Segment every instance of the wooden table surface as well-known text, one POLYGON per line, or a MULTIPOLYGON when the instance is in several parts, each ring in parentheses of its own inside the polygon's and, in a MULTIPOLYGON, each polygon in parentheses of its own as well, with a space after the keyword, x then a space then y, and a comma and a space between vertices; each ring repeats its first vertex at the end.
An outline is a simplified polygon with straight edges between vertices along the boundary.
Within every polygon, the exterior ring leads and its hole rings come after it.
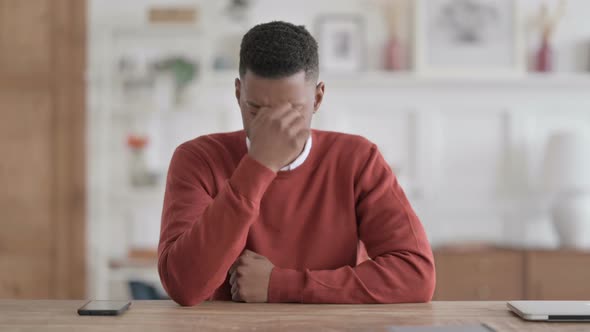
POLYGON ((76 310, 86 301, 32 300, 0 300, 0 331, 151 331, 217 331, 222 330, 283 331, 387 331, 387 326, 410 325, 452 325, 485 323, 498 331, 590 331, 590 323, 536 323, 523 321, 506 310, 505 302, 436 302, 424 304, 382 305, 307 305, 285 304, 245 304, 229 302, 209 302, 193 307, 181 307, 170 301, 134 301, 129 311, 118 317, 78 316, 76 310))

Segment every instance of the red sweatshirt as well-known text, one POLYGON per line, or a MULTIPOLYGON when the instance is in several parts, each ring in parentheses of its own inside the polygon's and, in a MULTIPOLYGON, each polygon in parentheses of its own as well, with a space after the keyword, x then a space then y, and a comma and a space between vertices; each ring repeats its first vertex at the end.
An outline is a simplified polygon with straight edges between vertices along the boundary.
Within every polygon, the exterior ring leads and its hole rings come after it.
POLYGON ((182 144, 175 151, 168 172, 160 237, 158 269, 163 285, 172 299, 182 305, 194 305, 205 300, 231 300, 228 270, 245 248, 267 257, 275 266, 271 274, 268 297, 269 302, 332 303, 379 303, 424 302, 431 300, 435 283, 435 272, 432 252, 423 228, 392 172, 374 144, 359 136, 312 130, 313 147, 303 164, 293 170, 275 173, 248 156, 244 131, 204 136, 182 144), (371 259, 360 262, 358 258, 367 254, 371 259))

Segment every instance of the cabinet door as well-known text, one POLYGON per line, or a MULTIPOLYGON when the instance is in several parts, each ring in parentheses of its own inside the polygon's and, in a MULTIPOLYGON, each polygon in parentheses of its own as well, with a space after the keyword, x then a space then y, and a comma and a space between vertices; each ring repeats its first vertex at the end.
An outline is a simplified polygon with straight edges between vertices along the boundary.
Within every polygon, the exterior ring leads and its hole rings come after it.
POLYGON ((0 0, 0 156, 0 298, 83 298, 85 294, 85 139, 85 88, 83 76, 85 65, 85 0, 0 0))
POLYGON ((573 251, 536 251, 527 253, 526 260, 526 294, 528 299, 535 300, 590 300, 590 253, 577 252, 573 251))
POLYGON ((443 251, 435 252, 435 256, 437 276, 437 283, 434 300, 505 300, 522 299, 524 295, 523 286, 523 256, 522 252, 503 250, 487 250, 483 251, 463 252, 443 251))

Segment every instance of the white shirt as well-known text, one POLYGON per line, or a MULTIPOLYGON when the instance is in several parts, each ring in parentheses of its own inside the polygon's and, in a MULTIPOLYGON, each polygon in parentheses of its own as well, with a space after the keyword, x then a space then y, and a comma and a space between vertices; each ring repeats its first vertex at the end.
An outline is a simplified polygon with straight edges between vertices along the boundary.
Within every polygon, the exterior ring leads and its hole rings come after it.
MULTIPOLYGON (((280 169, 280 171, 291 171, 303 164, 309 155, 312 145, 312 134, 310 133, 303 150, 301 154, 291 163, 280 169)), ((249 150, 250 146, 250 141, 248 137, 246 135, 246 142, 248 150, 249 150)))

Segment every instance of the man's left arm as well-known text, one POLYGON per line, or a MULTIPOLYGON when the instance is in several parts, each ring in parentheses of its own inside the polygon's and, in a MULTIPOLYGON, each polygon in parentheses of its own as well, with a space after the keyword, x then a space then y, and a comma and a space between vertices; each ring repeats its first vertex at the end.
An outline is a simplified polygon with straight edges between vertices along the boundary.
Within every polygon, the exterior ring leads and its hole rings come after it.
POLYGON ((434 258, 423 227, 391 170, 374 144, 370 150, 366 164, 359 173, 355 185, 356 208, 360 237, 364 244, 371 259, 354 267, 346 266, 334 270, 300 271, 276 267, 265 257, 247 250, 235 263, 231 270, 232 297, 235 301, 254 302, 341 303, 386 303, 427 302, 432 299, 435 283, 434 258))
MULTIPOLYGON (((386 303, 427 302, 431 300, 435 285, 435 271, 433 255, 424 230, 393 173, 378 151, 377 147, 372 145, 366 164, 357 177, 355 187, 356 207, 360 238, 363 242, 371 259, 354 267, 346 266, 334 270, 300 271, 274 267, 270 276, 267 298, 269 302, 326 303, 386 303)), ((252 266, 252 271, 261 270, 260 266, 268 271, 268 261, 263 257, 256 255, 259 259, 246 258, 245 275, 252 275, 246 266, 252 266)), ((245 278, 258 283, 262 280, 245 278)))

